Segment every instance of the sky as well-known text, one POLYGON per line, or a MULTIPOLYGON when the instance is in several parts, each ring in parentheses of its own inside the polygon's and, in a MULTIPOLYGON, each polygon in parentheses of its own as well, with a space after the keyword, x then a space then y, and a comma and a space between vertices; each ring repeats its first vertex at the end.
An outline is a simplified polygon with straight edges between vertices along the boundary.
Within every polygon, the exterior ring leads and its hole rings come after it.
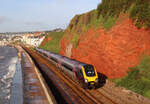
POLYGON ((15 32, 32 31, 36 31, 51 30, 57 28, 61 28, 65 29, 68 25, 71 19, 77 14, 81 14, 97 8, 97 5, 102 1, 100 0, 0 0, 0 32, 15 32))

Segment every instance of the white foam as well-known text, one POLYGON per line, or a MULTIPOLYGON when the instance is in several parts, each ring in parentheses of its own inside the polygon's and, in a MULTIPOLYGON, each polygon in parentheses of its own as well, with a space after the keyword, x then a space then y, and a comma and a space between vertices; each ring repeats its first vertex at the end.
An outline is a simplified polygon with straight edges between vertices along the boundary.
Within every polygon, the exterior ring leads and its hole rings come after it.
POLYGON ((18 59, 17 57, 13 57, 13 59, 12 57, 8 64, 10 66, 6 67, 7 72, 8 73, 4 75, 1 80, 3 84, 4 82, 5 86, 2 88, 1 88, 5 94, 3 95, 7 95, 5 98, 7 97, 8 100, 10 97, 10 87, 13 80, 14 75, 16 70, 16 66, 18 59))
POLYGON ((9 63, 8 72, 7 74, 3 76, 2 80, 7 80, 5 79, 12 78, 13 77, 16 70, 16 64, 18 59, 16 58, 18 57, 13 57, 9 63))

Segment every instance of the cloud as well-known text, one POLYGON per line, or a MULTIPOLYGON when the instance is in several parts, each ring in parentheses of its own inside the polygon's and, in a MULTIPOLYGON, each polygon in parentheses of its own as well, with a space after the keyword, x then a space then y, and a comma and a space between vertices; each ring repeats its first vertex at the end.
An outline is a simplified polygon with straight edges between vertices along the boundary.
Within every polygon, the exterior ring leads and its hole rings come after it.
POLYGON ((6 23, 10 21, 10 19, 9 18, 4 16, 0 16, 0 24, 6 23))
POLYGON ((1 4, 3 4, 0 8, 0 31, 25 31, 45 29, 52 29, 60 27, 62 28, 66 28, 70 21, 73 17, 74 15, 84 13, 96 8, 98 3, 102 0, 1 0, 1 4))
POLYGON ((45 29, 49 29, 50 27, 47 23, 41 22, 31 21, 33 22, 25 22, 23 27, 30 30, 36 30, 45 29))
POLYGON ((25 25, 28 26, 40 26, 47 25, 41 22, 25 22, 25 25))

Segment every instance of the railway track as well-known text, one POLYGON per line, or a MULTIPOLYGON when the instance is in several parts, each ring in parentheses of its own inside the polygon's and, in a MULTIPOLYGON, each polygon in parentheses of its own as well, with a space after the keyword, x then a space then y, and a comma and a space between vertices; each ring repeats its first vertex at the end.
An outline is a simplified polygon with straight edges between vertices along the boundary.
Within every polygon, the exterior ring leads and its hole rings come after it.
POLYGON ((96 89, 89 90, 89 92, 91 92, 97 99, 101 99, 105 104, 150 104, 150 101, 148 99, 144 98, 141 96, 134 93, 134 94, 133 96, 133 92, 129 91, 128 94, 124 92, 123 93, 121 89, 120 91, 120 88, 114 86, 112 82, 107 81, 107 83, 105 84, 106 85, 100 88, 95 90, 96 89), (138 99, 136 98, 139 97, 138 99))
MULTIPOLYGON (((99 99, 98 99, 90 93, 87 91, 83 89, 75 82, 59 70, 57 66, 49 60, 38 53, 37 53, 31 49, 27 48, 28 47, 23 47, 30 55, 34 61, 38 64, 42 71, 43 72, 50 77, 51 75, 47 73, 53 73, 60 78, 63 83, 67 86, 69 87, 66 90, 70 89, 71 92, 69 93, 73 93, 74 96, 69 96, 72 98, 69 100, 75 101, 79 101, 80 103, 81 104, 105 104, 99 99), (53 72, 48 71, 50 70, 53 72)), ((64 99, 67 101, 70 101, 66 99, 64 99)), ((60 88, 59 86, 58 90, 60 88)), ((73 103, 75 103, 74 101, 73 103)))
MULTIPOLYGON (((113 93, 107 89, 103 88, 100 89, 96 91, 100 92, 101 92, 101 93, 106 95, 106 96, 111 98, 111 99, 119 104, 135 104, 135 102, 134 101, 130 102, 126 101, 128 100, 122 99, 123 98, 119 97, 119 94, 117 97, 117 94, 113 93)), ((137 102, 136 104, 138 104, 137 102)))
MULTIPOLYGON (((140 104, 145 103, 140 100, 135 99, 132 94, 131 96, 125 94, 124 92, 122 95, 122 92, 119 92, 118 89, 114 88, 113 85, 110 87, 107 85, 102 88, 98 89, 98 91, 104 94, 119 104, 140 104)), ((148 102, 146 103, 148 104, 148 102)))
POLYGON ((92 94, 94 94, 92 95, 99 99, 101 99, 101 101, 105 104, 120 104, 116 102, 111 99, 107 96, 102 93, 102 92, 98 90, 93 89, 91 90, 87 90, 92 94))

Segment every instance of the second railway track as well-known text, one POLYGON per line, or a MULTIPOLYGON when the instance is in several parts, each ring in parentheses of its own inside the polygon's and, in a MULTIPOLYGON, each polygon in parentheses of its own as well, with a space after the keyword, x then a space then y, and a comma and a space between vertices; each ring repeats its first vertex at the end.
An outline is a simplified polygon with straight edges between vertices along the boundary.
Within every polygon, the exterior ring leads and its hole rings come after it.
POLYGON ((110 98, 103 94, 101 91, 97 90, 93 89, 95 90, 88 90, 92 95, 93 93, 93 97, 94 96, 101 99, 104 104, 120 104, 118 103, 117 103, 110 98))

